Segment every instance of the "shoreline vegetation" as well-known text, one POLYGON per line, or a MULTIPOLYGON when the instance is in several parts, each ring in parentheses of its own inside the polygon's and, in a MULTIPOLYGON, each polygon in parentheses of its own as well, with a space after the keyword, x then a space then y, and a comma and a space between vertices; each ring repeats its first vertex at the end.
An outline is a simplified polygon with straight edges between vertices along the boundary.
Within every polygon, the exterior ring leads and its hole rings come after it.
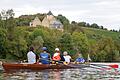
POLYGON ((43 26, 31 27, 29 26, 29 22, 37 16, 42 20, 42 18, 47 14, 40 14, 40 13, 33 15, 21 15, 20 17, 16 18, 14 18, 15 13, 14 12, 12 9, 7 10, 1 11, 0 16, 0 59, 7 60, 19 61, 26 60, 27 58, 26 53, 27 55, 28 49, 31 45, 32 46, 35 48, 35 52, 38 56, 41 51, 41 49, 43 46, 47 47, 50 53, 50 55, 53 55, 54 51, 54 50, 57 46, 63 54, 64 51, 67 51, 72 58, 75 59, 77 54, 75 53, 80 52, 81 52, 84 58, 87 60, 88 53, 93 62, 116 62, 120 61, 120 31, 113 30, 109 31, 105 28, 103 26, 99 26, 99 25, 95 23, 91 24, 84 22, 77 22, 73 21, 70 23, 68 19, 64 16, 62 15, 54 16, 63 24, 63 28, 64 30, 62 31, 55 29, 48 28, 43 26))

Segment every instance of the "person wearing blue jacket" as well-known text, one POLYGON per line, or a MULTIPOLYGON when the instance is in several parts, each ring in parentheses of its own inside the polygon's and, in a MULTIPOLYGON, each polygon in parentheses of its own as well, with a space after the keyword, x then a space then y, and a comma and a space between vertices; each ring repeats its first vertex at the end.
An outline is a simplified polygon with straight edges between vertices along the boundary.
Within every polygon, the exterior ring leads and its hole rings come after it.
POLYGON ((47 48, 45 47, 42 48, 43 52, 41 53, 40 54, 40 62, 43 64, 49 64, 50 62, 50 55, 51 54, 47 53, 47 48))
POLYGON ((84 63, 85 61, 85 60, 80 52, 76 53, 78 54, 78 56, 75 61, 75 62, 80 63, 84 63))

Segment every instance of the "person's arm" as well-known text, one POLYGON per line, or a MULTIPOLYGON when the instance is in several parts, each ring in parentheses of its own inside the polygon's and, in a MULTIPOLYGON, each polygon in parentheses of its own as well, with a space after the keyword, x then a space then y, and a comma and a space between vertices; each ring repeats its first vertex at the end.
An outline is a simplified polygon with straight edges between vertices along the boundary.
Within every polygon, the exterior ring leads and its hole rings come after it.
POLYGON ((64 55, 60 55, 61 59, 61 61, 65 61, 65 60, 63 56, 64 55))
POLYGON ((39 58, 39 62, 41 62, 41 54, 40 52, 39 58))
POLYGON ((48 57, 50 61, 51 59, 52 61, 51 56, 48 52, 48 57))
POLYGON ((70 62, 74 62, 74 58, 73 60, 71 56, 70 57, 70 62))

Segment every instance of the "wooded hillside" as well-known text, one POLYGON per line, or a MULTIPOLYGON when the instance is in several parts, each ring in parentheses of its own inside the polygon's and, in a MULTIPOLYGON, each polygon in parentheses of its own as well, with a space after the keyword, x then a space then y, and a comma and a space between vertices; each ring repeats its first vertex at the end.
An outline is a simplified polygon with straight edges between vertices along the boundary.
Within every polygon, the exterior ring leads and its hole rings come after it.
POLYGON ((38 15, 41 20, 45 15, 45 14, 27 15, 20 16, 19 18, 14 18, 14 12, 11 8, 10 10, 4 11, 1 12, 0 23, 0 58, 3 59, 16 59, 14 60, 26 59, 26 55, 29 47, 32 46, 35 48, 35 53, 38 54, 41 52, 41 48, 44 46, 46 46, 52 55, 54 53, 54 49, 57 47, 60 48, 61 52, 66 51, 68 51, 70 55, 74 58, 75 58, 76 51, 77 52, 81 52, 86 59, 87 59, 87 54, 90 54, 91 59, 94 61, 120 61, 120 32, 116 31, 109 31, 102 26, 99 26, 94 23, 94 26, 92 23, 91 25, 87 23, 83 22, 78 22, 72 21, 70 24, 69 21, 65 16, 61 15, 56 16, 56 18, 60 20, 63 24, 64 26, 64 30, 63 32, 56 29, 52 29, 46 28, 43 26, 39 26, 35 28, 31 27, 28 25, 31 20, 34 19, 35 16, 38 15))

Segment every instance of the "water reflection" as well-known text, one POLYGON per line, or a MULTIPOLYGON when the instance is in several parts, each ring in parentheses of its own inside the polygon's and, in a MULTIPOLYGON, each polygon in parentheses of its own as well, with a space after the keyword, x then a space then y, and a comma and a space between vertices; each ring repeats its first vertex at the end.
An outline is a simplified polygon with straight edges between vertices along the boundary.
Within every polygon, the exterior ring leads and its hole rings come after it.
POLYGON ((114 70, 104 70, 92 68, 83 68, 81 69, 67 69, 57 70, 59 69, 50 70, 34 71, 35 72, 29 71, 24 71, 14 72, 1 74, 2 78, 2 80, 111 80, 109 79, 116 80, 120 80, 120 72, 116 70, 112 69, 114 70))

